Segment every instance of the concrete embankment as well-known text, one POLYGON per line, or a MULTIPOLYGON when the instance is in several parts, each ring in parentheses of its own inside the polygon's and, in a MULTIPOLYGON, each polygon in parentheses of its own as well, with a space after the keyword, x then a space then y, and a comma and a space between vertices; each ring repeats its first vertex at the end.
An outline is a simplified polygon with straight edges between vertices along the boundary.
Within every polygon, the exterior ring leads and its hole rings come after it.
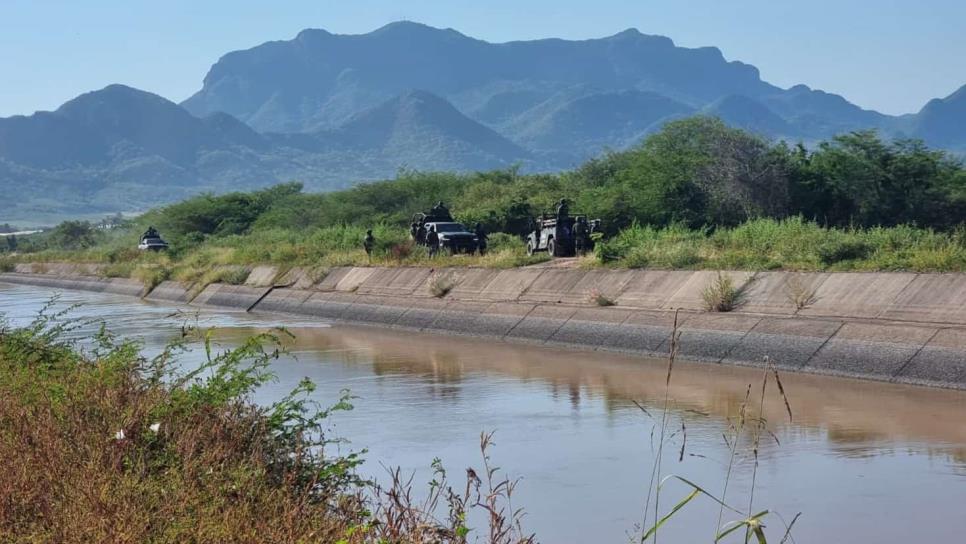
POLYGON ((715 271, 517 269, 337 268, 320 277, 298 268, 282 272, 272 267, 255 267, 244 285, 211 284, 202 289, 167 280, 147 293, 133 280, 95 277, 96 269, 79 265, 21 265, 14 273, 0 274, 0 280, 63 289, 80 289, 141 296, 151 300, 177 302, 247 311, 284 313, 335 321, 450 334, 476 335, 512 341, 661 356, 669 351, 676 310, 680 337, 678 356, 686 360, 758 366, 766 356, 782 368, 794 371, 852 376, 889 381, 966 389, 966 274, 724 272, 743 293, 743 303, 732 313, 705 312, 702 292, 718 277, 715 271), (597 302, 605 298, 615 305, 602 308, 597 302))

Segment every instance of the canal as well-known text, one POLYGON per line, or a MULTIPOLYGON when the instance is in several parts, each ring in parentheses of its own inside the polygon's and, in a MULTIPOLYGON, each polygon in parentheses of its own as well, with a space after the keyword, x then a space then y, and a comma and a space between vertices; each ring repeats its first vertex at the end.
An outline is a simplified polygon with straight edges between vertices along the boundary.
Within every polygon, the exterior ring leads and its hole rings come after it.
MULTIPOLYGON (((73 317, 102 319, 117 334, 142 340, 146 352, 156 352, 176 335, 186 320, 217 329, 216 341, 227 348, 258 332, 282 324, 297 336, 288 354, 273 364, 278 380, 259 391, 256 401, 269 402, 287 393, 305 376, 318 384, 314 397, 322 404, 334 402, 343 388, 353 393, 355 410, 334 415, 331 432, 347 440, 344 451, 367 449, 362 474, 384 481, 387 467, 400 467, 424 484, 433 476, 429 464, 438 457, 457 481, 466 467, 480 467, 479 434, 494 431, 493 462, 511 477, 520 479, 513 505, 526 509, 525 526, 543 542, 628 542, 640 521, 657 449, 655 426, 664 405, 667 361, 559 350, 475 339, 435 336, 388 329, 358 328, 269 315, 218 312, 144 302, 123 296, 63 291, 57 306, 77 305, 73 317)), ((770 536, 778 542, 783 525, 801 513, 792 533, 796 542, 956 542, 966 531, 966 393, 818 376, 783 374, 782 379, 793 417, 771 381, 761 411, 768 424, 758 449, 753 509, 773 511, 766 519, 770 536)), ((755 461, 746 432, 732 464, 728 438, 750 386, 749 418, 758 415, 762 370, 681 362, 675 367, 668 395, 670 408, 662 474, 678 474, 720 495, 731 463, 727 500, 747 510, 755 461)), ((697 498, 662 528, 663 542, 712 542, 719 508, 707 498, 697 498)), ((0 284, 0 311, 13 326, 29 322, 52 295, 48 289, 0 284)), ((691 490, 672 480, 661 493, 663 512, 691 490)), ((200 361, 200 351, 188 355, 185 365, 200 361)), ((90 325, 74 333, 83 337, 94 329, 90 325)))

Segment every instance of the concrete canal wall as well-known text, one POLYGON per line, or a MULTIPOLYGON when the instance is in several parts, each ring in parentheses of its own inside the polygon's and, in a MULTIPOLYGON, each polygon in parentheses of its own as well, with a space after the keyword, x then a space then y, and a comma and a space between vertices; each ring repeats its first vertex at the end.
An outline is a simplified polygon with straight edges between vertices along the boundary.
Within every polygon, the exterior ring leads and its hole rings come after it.
POLYGON ((201 289, 171 281, 163 282, 148 293, 134 280, 96 277, 97 268, 80 265, 19 265, 17 271, 0 275, 0 280, 63 289, 80 289, 144 297, 148 300, 186 303, 237 310, 300 315, 326 320, 440 333, 485 336, 509 341, 663 356, 669 351, 676 310, 680 335, 679 352, 681 359, 741 365, 761 365, 765 356, 786 370, 860 377, 897 382, 966 389, 966 274, 724 272, 744 294, 741 306, 729 313, 706 312, 701 292, 717 279, 717 271, 595 270, 544 268, 510 269, 336 268, 323 275, 299 269, 281 271, 271 267, 256 267, 243 285, 212 284, 201 289), (594 298, 599 294, 615 304, 604 308, 594 298))

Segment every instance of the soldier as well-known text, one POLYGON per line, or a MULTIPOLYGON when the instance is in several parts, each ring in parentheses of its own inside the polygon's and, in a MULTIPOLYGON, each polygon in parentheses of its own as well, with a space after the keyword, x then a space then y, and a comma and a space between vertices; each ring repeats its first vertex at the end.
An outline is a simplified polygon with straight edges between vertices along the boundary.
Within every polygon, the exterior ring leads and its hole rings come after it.
POLYGON ((478 249, 481 256, 485 255, 486 250, 487 246, 488 237, 481 223, 477 222, 475 226, 475 234, 477 238, 478 242, 478 249))
POLYGON ((557 220, 565 218, 569 216, 569 207, 565 198, 561 198, 558 204, 556 212, 557 220))
POLYGON ((374 247, 375 241, 374 237, 372 233, 372 229, 368 229, 366 232, 366 235, 363 242, 363 246, 365 251, 368 259, 371 263, 371 255, 374 247))
POLYGON ((142 236, 141 239, 142 243, 147 238, 159 238, 159 232, 153 226, 149 226, 149 227, 142 236))
POLYGON ((434 217, 439 218, 445 218, 449 217, 449 212, 448 208, 444 205, 443 201, 438 201, 432 209, 432 213, 434 217))
POLYGON ((581 256, 585 254, 587 250, 587 245, 588 230, 586 220, 583 216, 577 218, 573 231, 576 253, 581 256))
POLYGON ((438 251, 439 247, 439 237, 436 231, 436 227, 434 224, 430 229, 426 236, 426 241, 428 246, 429 252, 429 257, 434 257, 438 251))
POLYGON ((421 245, 425 245, 426 241, 427 231, 424 222, 421 221, 418 226, 416 236, 416 240, 417 244, 421 245))
POLYGON ((410 226, 410 231, 411 239, 415 241, 418 241, 418 236, 419 226, 417 222, 413 221, 410 226))

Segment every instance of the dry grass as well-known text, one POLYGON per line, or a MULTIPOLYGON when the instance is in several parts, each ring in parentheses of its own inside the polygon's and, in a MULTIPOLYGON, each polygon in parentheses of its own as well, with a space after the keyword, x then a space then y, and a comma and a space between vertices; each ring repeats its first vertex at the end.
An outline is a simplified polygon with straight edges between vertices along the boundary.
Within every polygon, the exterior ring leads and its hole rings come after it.
POLYGON ((806 309, 817 302, 816 289, 806 284, 803 280, 801 276, 796 274, 788 278, 785 285, 785 292, 787 300, 798 310, 806 309))
POLYGON ((595 304, 601 307, 608 307, 616 305, 616 301, 598 289, 595 288, 590 291, 589 298, 590 303, 595 304))
POLYGON ((444 275, 434 271, 430 277, 428 283, 428 288, 431 295, 437 298, 443 298, 451 292, 456 286, 456 282, 446 275, 444 275))
POLYGON ((746 290, 745 286, 737 286, 733 278, 729 275, 718 272, 716 276, 705 288, 702 292, 702 297, 706 310, 712 312, 729 312, 738 308, 744 301, 746 290))
POLYGON ((683 460, 687 452, 687 426, 684 414, 694 411, 677 411, 672 417, 673 403, 670 391, 680 339, 677 313, 675 313, 668 357, 665 391, 660 419, 656 419, 642 404, 636 403, 645 416, 653 420, 652 437, 658 437, 658 446, 652 467, 639 536, 639 543, 657 542, 659 533, 684 508, 693 501, 703 497, 718 505, 719 513, 710 541, 718 543, 736 531, 743 531, 745 544, 754 540, 759 544, 767 544, 764 520, 772 516, 782 523, 784 531, 780 544, 787 542, 801 513, 795 515, 789 524, 780 515, 767 509, 756 511, 755 498, 760 445, 763 438, 771 437, 777 442, 777 437, 766 428, 767 420, 764 408, 769 383, 774 380, 790 422, 792 418, 791 406, 777 369, 767 357, 762 361, 764 366, 757 412, 754 411, 753 384, 749 383, 743 400, 729 419, 729 430, 721 436, 729 452, 723 489, 719 496, 683 476, 661 473, 665 449, 677 438, 680 442, 680 449, 677 455, 678 461, 683 460), (740 444, 748 444, 753 462, 751 477, 751 486, 746 509, 729 500, 728 489, 735 470, 740 444), (663 514, 660 507, 662 494, 670 484, 680 484, 688 493, 663 514), (737 517, 732 521, 724 522, 725 514, 737 517), (673 421, 676 416, 681 423, 673 421))

